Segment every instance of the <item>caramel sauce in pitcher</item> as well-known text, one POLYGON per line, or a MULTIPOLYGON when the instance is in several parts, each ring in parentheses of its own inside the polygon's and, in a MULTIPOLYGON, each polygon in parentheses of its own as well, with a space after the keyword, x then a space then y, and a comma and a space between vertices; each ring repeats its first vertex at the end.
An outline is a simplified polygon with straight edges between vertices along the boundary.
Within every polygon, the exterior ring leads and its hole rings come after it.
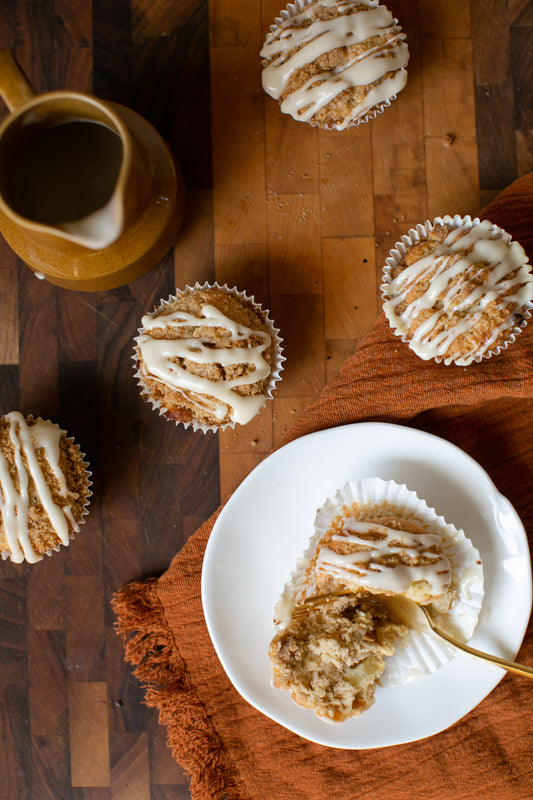
POLYGON ((14 209, 28 219, 53 226, 62 223, 73 222, 84 218, 106 205, 113 193, 120 169, 122 158, 122 143, 120 137, 110 128, 102 123, 86 120, 68 121, 45 128, 31 140, 22 153, 15 168, 13 189, 14 209))

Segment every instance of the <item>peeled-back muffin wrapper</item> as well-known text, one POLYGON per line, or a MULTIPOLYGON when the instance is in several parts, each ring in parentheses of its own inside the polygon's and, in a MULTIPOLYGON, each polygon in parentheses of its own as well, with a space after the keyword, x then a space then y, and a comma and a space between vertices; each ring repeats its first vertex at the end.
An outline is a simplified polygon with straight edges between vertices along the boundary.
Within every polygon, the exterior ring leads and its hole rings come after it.
MULTIPOLYGON (((448 215, 428 220, 411 229, 396 243, 386 259, 386 263, 383 269, 383 281, 380 288, 382 300, 385 302, 392 297, 388 293, 389 285, 392 281, 391 272, 405 256, 409 248, 424 241, 430 232, 441 226, 446 226, 454 230, 464 225, 471 228, 480 224, 481 220, 467 215, 463 217, 457 214, 452 217, 448 215)), ((521 323, 508 331, 507 338, 503 343, 475 356, 471 361, 479 363, 484 358, 488 358, 499 353, 513 343, 531 316, 533 303, 528 303, 519 310, 523 318, 521 323)), ((493 223, 489 231, 490 238, 500 238, 510 245, 512 241, 511 235, 493 223)), ((393 333, 411 348, 409 336, 398 330, 385 309, 385 313, 389 321, 393 333)), ((453 357, 436 356, 433 361, 449 365, 455 363, 462 365, 460 360, 456 361, 453 357)), ((533 283, 533 278, 530 274, 530 279, 533 283)))
MULTIPOLYGON (((275 33, 281 25, 303 11, 307 7, 315 2, 315 0, 295 0, 295 2, 287 5, 285 9, 281 10, 279 16, 275 18, 274 23, 270 25, 270 32, 275 33)), ((346 129, 359 125, 367 123, 383 112, 397 97, 396 93, 377 105, 367 114, 362 117, 350 122, 346 129)), ((335 131, 338 129, 334 126, 320 125, 320 129, 335 131)), ((380 0, 374 0, 373 5, 377 6, 380 5, 380 0)), ((393 24, 398 25, 398 20, 394 17, 393 24)))
MULTIPOLYGON (((349 481, 318 509, 315 521, 315 532, 284 589, 276 607, 275 617, 284 625, 288 618, 288 612, 307 580, 306 571, 332 521, 346 506, 385 506, 394 515, 419 519, 431 532, 438 533, 442 539, 442 550, 450 562, 453 583, 457 593, 457 600, 450 612, 438 615, 438 625, 465 643, 470 639, 476 626, 483 599, 483 570, 479 552, 461 530, 450 524, 413 491, 402 484, 377 478, 372 478, 354 482, 349 481)), ((455 650, 431 634, 410 630, 404 640, 400 642, 393 656, 386 658, 386 667, 379 683, 384 686, 394 686, 408 683, 433 672, 451 660, 456 654, 455 650)), ((302 595, 298 596, 298 602, 314 594, 312 586, 306 587, 302 595)))
MULTIPOLYGON (((252 306, 261 318, 272 340, 273 346, 273 358, 271 371, 264 393, 266 399, 272 399, 275 387, 279 380, 285 359, 282 348, 283 341, 268 312, 264 310, 260 304, 256 302, 254 297, 225 284, 211 283, 206 282, 202 284, 197 283, 193 286, 188 285, 182 290, 177 290, 177 294, 171 295, 166 299, 161 299, 159 305, 146 315, 154 318, 159 316, 160 312, 177 300, 189 292, 208 289, 217 289, 225 291, 243 304, 252 306)), ((146 332, 144 328, 140 327, 135 338, 135 345, 133 357, 135 370, 135 375, 141 394, 161 416, 173 421, 178 425, 205 433, 209 431, 215 432, 219 430, 234 429, 237 423, 233 421, 220 425, 209 425, 203 424, 194 419, 188 422, 184 422, 169 417, 166 408, 158 401, 153 398, 149 387, 145 382, 145 377, 138 365, 139 360, 138 337, 146 332)))
MULTIPOLYGON (((90 500, 93 494, 90 488, 92 485, 92 473, 89 468, 89 463, 85 460, 86 456, 80 449, 79 445, 75 443, 75 438, 67 436, 67 431, 60 429, 69 444, 74 445, 78 452, 81 464, 84 469, 87 491, 84 501, 80 519, 77 522, 78 530, 69 531, 69 539, 68 543, 59 542, 53 547, 43 553, 43 555, 51 556, 53 552, 59 552, 62 547, 66 547, 76 538, 76 534, 80 532, 81 526, 85 523, 85 518, 89 512, 90 500)), ((1 551, 0 553, 2 560, 10 560, 16 563, 28 562, 24 559, 17 561, 14 560, 10 551, 1 551)), ((37 563, 43 558, 39 558, 37 561, 31 563, 37 563)), ((37 421, 42 418, 38 417, 34 420, 37 421)), ((52 424, 50 420, 43 420, 52 424)))

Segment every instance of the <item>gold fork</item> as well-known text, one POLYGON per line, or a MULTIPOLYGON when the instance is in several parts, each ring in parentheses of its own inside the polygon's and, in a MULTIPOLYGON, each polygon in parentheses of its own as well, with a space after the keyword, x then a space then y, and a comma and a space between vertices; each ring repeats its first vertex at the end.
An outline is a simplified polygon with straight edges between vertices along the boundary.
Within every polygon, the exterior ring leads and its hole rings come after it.
POLYGON ((438 627, 431 617, 429 609, 404 596, 396 595, 395 596, 366 594, 339 591, 310 597, 294 608, 292 613, 293 619, 304 615, 318 606, 331 603, 340 598, 347 597, 356 597, 365 601, 379 605, 389 612, 392 618, 412 629, 421 632, 431 632, 456 648, 479 659, 490 662, 510 672, 533 679, 533 668, 479 650, 459 641, 438 627))

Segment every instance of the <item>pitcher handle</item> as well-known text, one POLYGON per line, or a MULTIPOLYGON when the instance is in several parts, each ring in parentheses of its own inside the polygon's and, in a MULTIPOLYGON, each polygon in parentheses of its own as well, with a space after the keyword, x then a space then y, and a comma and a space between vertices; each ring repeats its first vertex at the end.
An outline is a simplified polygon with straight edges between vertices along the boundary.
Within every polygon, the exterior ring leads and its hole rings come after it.
POLYGON ((28 101, 35 97, 36 93, 22 70, 8 49, 0 49, 0 95, 3 99, 9 110, 13 111, 28 101))

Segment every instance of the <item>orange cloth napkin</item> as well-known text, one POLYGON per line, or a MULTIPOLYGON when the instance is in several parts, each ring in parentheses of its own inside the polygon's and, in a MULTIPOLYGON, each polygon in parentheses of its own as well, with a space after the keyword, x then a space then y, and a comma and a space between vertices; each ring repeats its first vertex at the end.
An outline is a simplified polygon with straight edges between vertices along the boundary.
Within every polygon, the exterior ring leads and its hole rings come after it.
MULTIPOLYGON (((192 537, 161 578, 128 585, 115 594, 113 603, 119 631, 124 640, 126 657, 146 689, 147 704, 157 707, 175 757, 190 774, 193 800, 323 800, 331 796, 338 800, 486 799, 533 798, 533 684, 525 678, 505 676, 492 693, 469 714, 445 732, 419 742, 387 748, 353 751, 338 750, 310 743, 260 714, 239 696, 224 673, 212 647, 202 614, 200 579, 204 550, 215 518, 208 520, 192 537)), ((508 349, 495 358, 464 368, 421 361, 390 331, 384 315, 316 401, 287 433, 284 442, 326 427, 371 420, 395 422, 432 432, 460 446, 486 468, 499 490, 511 500, 529 533, 533 533, 533 320, 508 349)), ((532 173, 516 181, 481 213, 521 242, 533 262, 533 177, 532 173)), ((533 638, 529 629, 518 657, 521 662, 533 664, 533 638)))

